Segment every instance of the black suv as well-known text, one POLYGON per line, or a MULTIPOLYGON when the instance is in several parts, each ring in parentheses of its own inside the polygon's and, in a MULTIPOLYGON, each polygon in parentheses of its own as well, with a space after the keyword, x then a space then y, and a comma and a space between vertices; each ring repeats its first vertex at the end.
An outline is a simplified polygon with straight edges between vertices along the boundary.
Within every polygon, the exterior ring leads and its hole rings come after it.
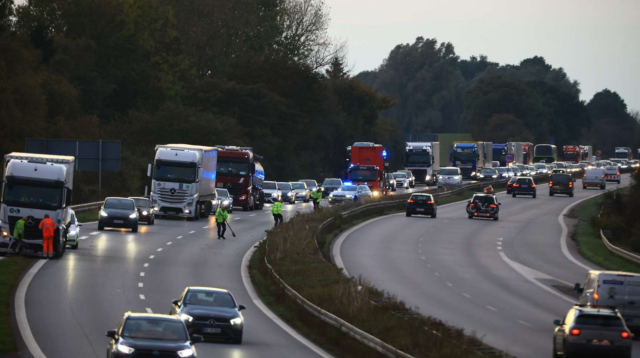
POLYGON ((497 197, 493 194, 476 193, 471 200, 468 201, 468 204, 466 209, 469 219, 478 218, 491 218, 496 221, 499 220, 499 209, 500 203, 498 203, 497 197))
POLYGON ((410 217, 413 215, 429 215, 433 218, 436 218, 437 214, 437 206, 433 197, 431 194, 424 194, 413 194, 408 200, 406 204, 406 216, 410 217))
POLYGON ((556 194, 565 194, 571 197, 575 196, 574 195, 574 185, 575 179, 573 179, 571 175, 567 174, 555 174, 555 173, 550 176, 549 187, 549 196, 553 196, 556 194))
POLYGON ((512 188, 512 197, 516 197, 518 195, 530 195, 534 198, 536 198, 536 194, 537 190, 533 178, 529 177, 519 177, 513 185, 512 188))

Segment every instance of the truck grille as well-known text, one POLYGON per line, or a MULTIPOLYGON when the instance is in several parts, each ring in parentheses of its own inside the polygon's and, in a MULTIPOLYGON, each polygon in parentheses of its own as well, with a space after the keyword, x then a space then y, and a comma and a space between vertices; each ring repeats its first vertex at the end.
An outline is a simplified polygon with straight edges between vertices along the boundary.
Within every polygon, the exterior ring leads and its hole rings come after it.
POLYGON ((246 190, 244 187, 244 184, 240 183, 223 183, 222 188, 223 188, 227 189, 229 193, 235 197, 238 196, 245 194, 246 190))
MULTIPOLYGON (((24 240, 42 240, 43 238, 42 232, 39 228, 39 225, 42 219, 34 219, 34 224, 31 226, 25 223, 24 230, 24 240)), ((22 218, 18 216, 9 216, 10 235, 14 235, 13 234, 17 221, 22 218)), ((54 237, 59 237, 59 226, 54 233, 54 237)))
POLYGON ((182 204, 186 203, 187 198, 189 194, 189 190, 177 189, 170 189, 160 188, 156 190, 160 200, 163 202, 174 204, 182 204), (170 191, 175 190, 175 195, 170 191))

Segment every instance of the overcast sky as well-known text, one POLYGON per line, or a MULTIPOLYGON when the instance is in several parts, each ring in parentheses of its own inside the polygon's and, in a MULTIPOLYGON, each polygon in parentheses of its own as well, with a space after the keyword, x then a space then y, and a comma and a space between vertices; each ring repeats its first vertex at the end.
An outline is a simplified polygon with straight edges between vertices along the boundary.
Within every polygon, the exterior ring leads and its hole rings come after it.
POLYGON ((618 92, 626 102, 630 109, 640 110, 640 0, 415 0, 325 0, 331 9, 331 35, 349 41, 349 62, 356 67, 354 72, 376 69, 396 44, 413 42, 416 37, 436 38, 441 42, 452 42, 461 59, 484 53, 493 62, 516 64, 523 59, 536 55, 543 56, 553 67, 563 67, 572 79, 581 82, 582 98, 588 101, 597 91, 607 88, 618 92))

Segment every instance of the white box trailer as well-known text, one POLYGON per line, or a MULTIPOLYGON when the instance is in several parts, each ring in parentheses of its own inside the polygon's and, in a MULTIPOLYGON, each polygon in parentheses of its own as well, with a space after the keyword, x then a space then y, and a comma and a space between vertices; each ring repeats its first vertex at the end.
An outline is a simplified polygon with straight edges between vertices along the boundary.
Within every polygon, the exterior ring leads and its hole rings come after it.
POLYGON ((218 148, 214 147, 199 146, 183 144, 168 144, 166 145, 157 145, 154 163, 149 165, 148 175, 152 177, 151 199, 156 215, 160 217, 167 216, 184 217, 190 220, 197 220, 201 218, 206 218, 211 214, 212 202, 215 198, 218 148))
POLYGON ((24 153, 12 153, 5 155, 3 168, 4 174, 2 202, 0 209, 0 215, 2 235, 0 239, 0 253, 13 252, 17 246, 13 236, 16 224, 21 219, 25 220, 24 240, 21 252, 29 255, 42 256, 42 241, 43 237, 39 225, 46 213, 56 222, 57 228, 54 233, 53 248, 55 257, 62 257, 66 249, 67 228, 71 220, 71 210, 75 157, 24 153))

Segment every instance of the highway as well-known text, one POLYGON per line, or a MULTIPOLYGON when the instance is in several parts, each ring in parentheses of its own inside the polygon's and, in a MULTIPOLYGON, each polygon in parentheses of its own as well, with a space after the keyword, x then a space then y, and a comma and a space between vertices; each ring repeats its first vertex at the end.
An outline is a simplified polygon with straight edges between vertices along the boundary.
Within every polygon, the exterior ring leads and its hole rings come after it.
MULTIPOLYGON (((572 293, 573 283, 584 281, 588 267, 598 268, 578 255, 571 239, 567 240, 568 253, 576 262, 569 259, 561 249, 562 228, 558 218, 566 207, 582 199, 601 194, 600 190, 582 190, 579 179, 574 198, 560 195, 549 198, 547 185, 539 185, 537 199, 526 197, 513 198, 503 193, 498 194, 501 204, 500 221, 476 219, 468 220, 465 210, 467 201, 439 207, 437 219, 422 217, 405 217, 404 213, 374 219, 343 235, 335 244, 333 252, 350 276, 361 276, 377 287, 393 294, 424 314, 436 317, 476 335, 488 344, 519 357, 537 357, 552 356, 553 319, 562 319, 577 297, 572 293)), ((640 357, 640 341, 634 344, 634 357, 640 357)), ((621 185, 630 184, 630 178, 626 174, 621 185)), ((607 190, 617 188, 618 184, 608 183, 607 190)))
MULTIPOLYGON (((34 276, 28 287, 25 300, 27 321, 38 347, 46 358, 91 357, 103 357, 108 343, 105 331, 116 328, 125 311, 141 312, 168 313, 171 301, 178 298, 184 288, 191 285, 218 287, 228 289, 233 293, 239 303, 248 306, 243 312, 246 322, 243 345, 203 343, 197 345, 198 354, 203 357, 222 356, 239 358, 272 356, 315 357, 321 356, 295 339, 276 324, 254 304, 242 281, 241 272, 242 260, 249 249, 265 236, 265 231, 273 226, 270 204, 263 211, 244 212, 237 208, 230 216, 230 223, 238 237, 234 239, 227 229, 226 240, 218 240, 214 218, 193 222, 157 219, 154 226, 140 225, 138 234, 133 234, 127 230, 109 230, 98 232, 96 223, 85 224, 81 229, 80 247, 77 251, 68 249, 63 259, 47 261, 34 276)), ((283 204, 283 213, 286 220, 299 212, 312 211, 312 203, 283 204)), ((424 190, 423 185, 409 190, 399 189, 394 194, 424 190)))

